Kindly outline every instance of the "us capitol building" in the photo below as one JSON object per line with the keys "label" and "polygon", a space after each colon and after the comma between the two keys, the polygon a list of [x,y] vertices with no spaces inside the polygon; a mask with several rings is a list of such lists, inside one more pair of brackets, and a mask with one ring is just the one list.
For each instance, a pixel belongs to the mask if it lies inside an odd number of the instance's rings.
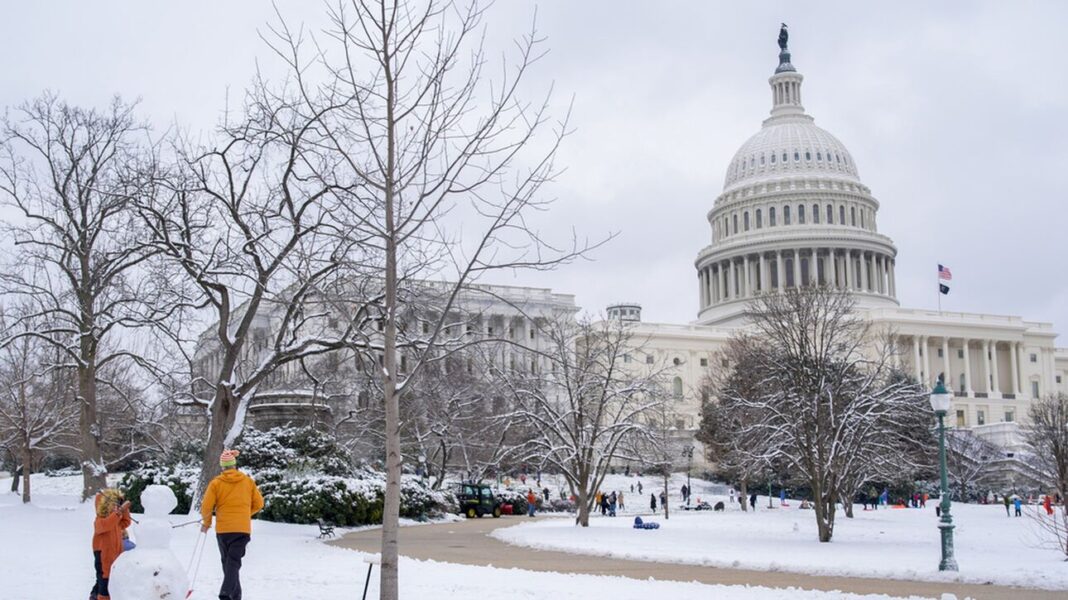
{"label": "us capitol building", "polygon": [[877,226],[878,200],[861,180],[853,155],[834,135],[817,126],[802,104],[802,74],[793,67],[783,34],[779,64],[769,79],[772,107],[760,130],[743,143],[727,166],[723,189],[706,216],[711,229],[711,243],[698,251],[694,262],[699,306],[696,322],[686,325],[641,322],[639,305],[624,303],[609,307],[608,316],[634,322],[634,338],[643,343],[644,362],[666,365],[676,399],[675,426],[681,432],[694,432],[700,421],[701,384],[718,352],[743,323],[746,308],[755,297],[799,286],[825,285],[851,291],[859,308],[875,326],[894,332],[904,366],[917,380],[931,386],[942,374],[955,397],[949,423],[969,429],[1010,452],[1021,445],[1017,422],[1026,418],[1030,400],[1068,389],[1063,379],[1068,367],[1068,349],[1055,348],[1053,325],[1010,316],[948,312],[902,308],[897,300],[895,270],[897,247]]}

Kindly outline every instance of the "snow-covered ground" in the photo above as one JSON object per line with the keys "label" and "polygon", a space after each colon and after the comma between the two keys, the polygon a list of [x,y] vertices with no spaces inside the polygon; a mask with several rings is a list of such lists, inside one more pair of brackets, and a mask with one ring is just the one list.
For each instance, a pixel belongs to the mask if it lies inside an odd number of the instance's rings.
{"label": "snow-covered ground", "polygon": [[[1045,545],[1029,513],[1036,513],[1038,506],[1025,507],[1024,518],[1007,518],[1002,505],[954,505],[955,545],[960,571],[957,576],[939,573],[940,540],[933,501],[924,509],[892,509],[864,512],[858,504],[852,521],[839,511],[832,543],[819,544],[812,510],[799,510],[799,503],[788,499],[789,507],[781,509],[778,498],[773,498],[774,509],[768,510],[768,496],[759,496],[756,512],[741,513],[737,503],[731,504],[719,485],[693,480],[693,500],[724,501],[728,509],[724,513],[682,511],[678,491],[685,479],[676,474],[671,481],[671,519],[651,515],[649,504],[650,487],[658,494],[664,483],[642,478],[644,493],[641,504],[628,493],[635,477],[614,476],[606,480],[605,490],[624,490],[628,510],[625,518],[592,517],[589,529],[576,528],[571,519],[548,519],[495,531],[496,538],[516,545],[652,561],[815,574],[1014,585],[1048,589],[1068,589],[1068,564],[1061,553]],[[661,524],[659,531],[640,531],[631,527],[635,513]]]}
{"label": "snow-covered ground", "polygon": [[[34,476],[35,501],[25,507],[16,495],[7,493],[11,480],[0,479],[0,526],[4,543],[0,545],[0,563],[4,568],[4,597],[22,600],[86,597],[93,579],[90,545],[92,509],[76,501],[81,478],[50,478]],[[749,600],[795,599],[806,600],[855,599],[876,600],[888,597],[736,586],[711,586],[692,583],[662,582],[610,577],[558,574],[468,566],[403,559],[401,566],[401,592],[403,598],[477,598],[481,600],[530,599],[575,600],[606,597],[616,600],[644,600],[655,597]],[[317,540],[317,527],[257,522],[241,574],[247,598],[338,600],[360,597],[367,567],[361,553],[328,546]],[[222,572],[213,548],[209,543],[191,598],[195,600],[216,598]],[[195,525],[176,529],[172,547],[183,565],[189,560],[199,533]],[[371,582],[369,597],[377,597],[377,571]],[[191,520],[187,515],[171,515],[173,524]],[[599,533],[610,531],[609,526],[588,530]]]}

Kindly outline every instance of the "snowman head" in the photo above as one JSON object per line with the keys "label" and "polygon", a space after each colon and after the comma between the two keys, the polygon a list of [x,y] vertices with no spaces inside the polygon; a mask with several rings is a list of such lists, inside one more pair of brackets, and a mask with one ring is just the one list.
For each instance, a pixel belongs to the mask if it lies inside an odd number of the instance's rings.
{"label": "snowman head", "polygon": [[177,499],[174,493],[169,487],[162,485],[148,485],[142,493],[141,498],[141,502],[144,509],[144,515],[152,517],[162,517],[170,513],[177,505]]}

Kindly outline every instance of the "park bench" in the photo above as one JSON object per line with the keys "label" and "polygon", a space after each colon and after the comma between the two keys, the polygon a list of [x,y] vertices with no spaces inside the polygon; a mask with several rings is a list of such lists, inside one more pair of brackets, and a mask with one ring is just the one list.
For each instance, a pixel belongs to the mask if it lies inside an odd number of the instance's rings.
{"label": "park bench", "polygon": [[321,539],[325,537],[331,537],[335,536],[335,526],[332,524],[326,522],[322,519],[318,519],[317,523],[319,528],[319,538]]}

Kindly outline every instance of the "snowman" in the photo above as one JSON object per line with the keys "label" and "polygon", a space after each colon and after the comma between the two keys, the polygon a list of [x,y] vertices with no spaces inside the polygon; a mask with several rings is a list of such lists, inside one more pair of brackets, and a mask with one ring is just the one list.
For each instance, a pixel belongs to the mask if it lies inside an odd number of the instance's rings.
{"label": "snowman", "polygon": [[185,570],[170,548],[172,527],[166,517],[177,505],[177,499],[169,487],[161,485],[149,485],[143,492],[141,498],[145,516],[139,525],[134,527],[138,547],[132,551],[122,553],[115,562],[111,572],[109,587],[112,600],[183,600],[188,592],[188,580]]}

